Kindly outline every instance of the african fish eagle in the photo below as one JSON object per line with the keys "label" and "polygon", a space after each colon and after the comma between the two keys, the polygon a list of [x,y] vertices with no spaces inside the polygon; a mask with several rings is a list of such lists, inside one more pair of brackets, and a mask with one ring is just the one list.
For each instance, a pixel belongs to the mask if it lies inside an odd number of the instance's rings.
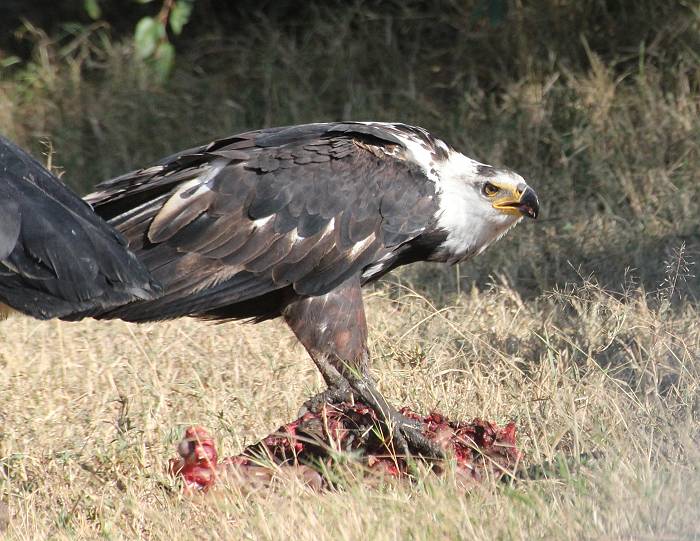
{"label": "african fish eagle", "polygon": [[90,316],[141,322],[189,316],[220,320],[247,319],[259,321],[282,316],[319,368],[329,389],[307,403],[311,406],[352,395],[374,407],[388,424],[401,450],[437,455],[441,453],[388,404],[376,389],[368,371],[367,327],[360,288],[399,266],[416,261],[461,262],[480,253],[526,216],[536,219],[539,208],[538,197],[519,174],[473,161],[421,128],[398,123],[340,122],[262,129],[224,138],[171,156],[150,167],[104,182],[87,199],[98,213],[127,238],[128,245],[163,286],[164,294],[157,299],[138,301],[107,310],[91,311]]}

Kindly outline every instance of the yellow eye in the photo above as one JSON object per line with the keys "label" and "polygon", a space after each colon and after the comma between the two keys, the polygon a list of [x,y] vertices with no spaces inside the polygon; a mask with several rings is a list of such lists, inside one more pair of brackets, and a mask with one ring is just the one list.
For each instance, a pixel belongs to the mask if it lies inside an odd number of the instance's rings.
{"label": "yellow eye", "polygon": [[489,182],[484,183],[483,192],[487,197],[492,197],[497,194],[500,190],[498,187],[493,184]]}

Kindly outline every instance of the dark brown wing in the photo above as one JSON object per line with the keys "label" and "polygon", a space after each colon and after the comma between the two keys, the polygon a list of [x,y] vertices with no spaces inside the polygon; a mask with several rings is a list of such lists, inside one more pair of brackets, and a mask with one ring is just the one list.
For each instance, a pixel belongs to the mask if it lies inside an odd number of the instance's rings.
{"label": "dark brown wing", "polygon": [[[339,124],[319,124],[258,131],[232,137],[170,157],[153,167],[106,182],[89,199],[96,211],[125,235],[131,248],[164,286],[166,295],[153,301],[133,303],[101,315],[139,321],[185,316],[262,317],[250,303],[257,299],[262,307],[270,294],[284,290],[301,295],[321,295],[374,264],[385,263],[387,268],[402,246],[422,233],[435,216],[434,186],[415,165],[385,154],[399,143],[391,134],[371,133],[365,125]],[[223,309],[245,304],[241,311]]]}
{"label": "dark brown wing", "polygon": [[40,164],[20,148],[0,135],[0,301],[20,311],[38,318],[60,317],[128,302],[136,298],[151,298],[156,291],[148,272],[125,247],[125,240],[93,212],[90,207]]}

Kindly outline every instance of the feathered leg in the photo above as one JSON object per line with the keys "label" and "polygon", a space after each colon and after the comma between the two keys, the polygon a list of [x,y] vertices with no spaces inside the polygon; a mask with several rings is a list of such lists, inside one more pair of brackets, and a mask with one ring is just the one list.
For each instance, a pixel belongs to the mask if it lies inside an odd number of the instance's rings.
{"label": "feathered leg", "polygon": [[389,430],[399,452],[406,454],[412,452],[431,457],[443,457],[442,449],[423,435],[415,422],[401,415],[391,407],[377,389],[368,372],[369,354],[367,346],[367,327],[359,278],[353,278],[324,296],[298,298],[291,301],[282,312],[287,323],[308,352],[330,388],[305,404],[307,408],[318,407],[323,401],[330,402],[347,398],[352,395],[375,410]]}

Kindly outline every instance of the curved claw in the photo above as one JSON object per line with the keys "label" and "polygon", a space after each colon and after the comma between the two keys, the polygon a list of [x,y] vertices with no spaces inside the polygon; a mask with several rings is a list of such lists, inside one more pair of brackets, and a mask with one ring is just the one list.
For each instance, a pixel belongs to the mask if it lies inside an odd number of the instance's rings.
{"label": "curved claw", "polygon": [[298,417],[301,417],[308,412],[316,413],[320,412],[324,405],[345,402],[351,402],[353,398],[352,391],[346,381],[337,386],[331,387],[317,394],[305,402],[298,411]]}

